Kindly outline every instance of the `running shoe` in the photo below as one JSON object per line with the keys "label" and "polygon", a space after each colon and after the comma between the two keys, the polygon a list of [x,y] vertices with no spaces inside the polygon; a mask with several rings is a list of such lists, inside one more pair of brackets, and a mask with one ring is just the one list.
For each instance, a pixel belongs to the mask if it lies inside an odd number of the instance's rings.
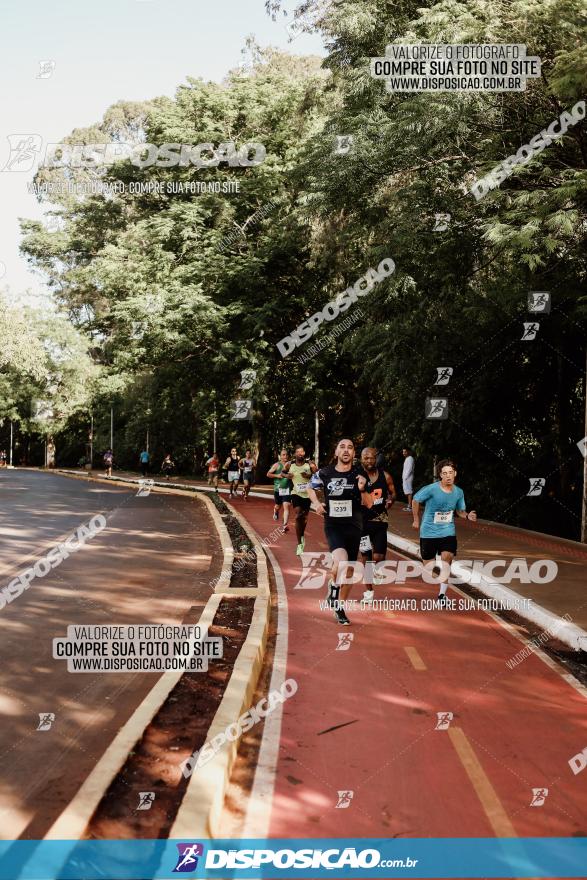
{"label": "running shoe", "polygon": [[447,602],[447,598],[446,594],[440,593],[437,598],[437,600],[439,607],[445,606]]}
{"label": "running shoe", "polygon": [[335,584],[331,578],[328,583],[328,589],[327,600],[328,606],[332,608],[335,602],[339,601],[340,585]]}
{"label": "running shoe", "polygon": [[278,521],[278,513],[276,512],[274,512],[273,516],[273,520],[276,521]]}
{"label": "running shoe", "polygon": [[370,604],[373,602],[374,598],[374,591],[372,590],[365,590],[363,594],[363,599],[365,603],[369,603]]}
{"label": "running shoe", "polygon": [[288,530],[290,530],[288,525],[284,525],[282,528],[282,531],[285,533],[290,531]]}
{"label": "running shoe", "polygon": [[300,555],[304,552],[305,540],[304,536],[302,536],[301,541],[298,543],[296,551],[296,555]]}
{"label": "running shoe", "polygon": [[339,610],[335,610],[334,613],[335,618],[338,624],[344,626],[350,626],[350,621],[343,610],[341,609]]}
{"label": "running shoe", "polygon": [[405,512],[412,512],[412,508],[410,507],[405,507],[401,509]]}

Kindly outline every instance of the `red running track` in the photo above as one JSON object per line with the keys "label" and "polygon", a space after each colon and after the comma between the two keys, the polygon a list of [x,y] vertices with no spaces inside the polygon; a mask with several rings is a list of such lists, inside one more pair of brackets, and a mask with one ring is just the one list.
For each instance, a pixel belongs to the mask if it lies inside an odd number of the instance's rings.
{"label": "red running track", "polygon": [[[483,611],[348,611],[353,626],[340,628],[329,611],[319,610],[326,591],[294,589],[302,570],[293,529],[271,548],[281,569],[287,590],[289,618],[287,676],[298,681],[298,693],[285,702],[269,837],[389,837],[587,836],[587,770],[575,776],[567,762],[587,745],[587,701],[584,694],[534,653],[510,670],[505,663],[525,647],[505,625]],[[271,519],[272,505],[259,498],[233,504],[262,538],[277,526]],[[435,587],[413,579],[406,584],[379,587],[380,598],[434,598]],[[311,513],[306,538],[306,551],[327,551],[321,520]],[[448,730],[436,730],[438,712],[454,713]],[[548,788],[543,806],[530,806],[534,788]],[[337,650],[339,631],[353,634],[349,650]],[[336,807],[340,791],[353,791],[349,807]],[[363,588],[356,584],[352,596],[360,600]],[[463,598],[455,588],[449,588],[449,598]]]}

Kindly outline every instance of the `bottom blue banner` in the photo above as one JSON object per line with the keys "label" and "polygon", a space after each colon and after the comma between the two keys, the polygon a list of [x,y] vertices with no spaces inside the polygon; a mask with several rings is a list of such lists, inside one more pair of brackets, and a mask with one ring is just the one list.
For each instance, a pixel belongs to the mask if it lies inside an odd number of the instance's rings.
{"label": "bottom blue banner", "polygon": [[360,839],[278,839],[264,840],[236,839],[202,840],[0,841],[0,880],[151,880],[176,877],[183,874],[199,878],[311,878],[506,878],[541,877],[550,878],[587,877],[587,838],[556,838],[396,839],[364,838]]}

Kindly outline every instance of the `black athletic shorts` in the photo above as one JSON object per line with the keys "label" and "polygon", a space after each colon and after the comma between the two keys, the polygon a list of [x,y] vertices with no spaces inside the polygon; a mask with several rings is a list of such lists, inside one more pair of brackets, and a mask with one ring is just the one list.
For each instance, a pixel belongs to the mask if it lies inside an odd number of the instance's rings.
{"label": "black athletic shorts", "polygon": [[336,526],[327,524],[325,527],[325,534],[328,544],[330,553],[337,549],[342,549],[346,550],[349,561],[356,561],[358,557],[362,528],[351,525],[338,525]]}
{"label": "black athletic shorts", "polygon": [[291,502],[294,507],[298,507],[307,512],[311,509],[311,502],[310,498],[305,498],[293,493],[292,492],[291,498]]}
{"label": "black athletic shorts", "polygon": [[274,490],[274,501],[276,505],[281,506],[284,502],[291,503],[291,494],[284,495],[280,495],[278,490]]}
{"label": "black athletic shorts", "polygon": [[367,535],[370,539],[372,547],[372,551],[366,551],[365,556],[371,560],[372,552],[385,557],[387,549],[387,524],[380,522],[370,522],[364,525],[363,532],[363,536]]}
{"label": "black athletic shorts", "polygon": [[437,538],[420,538],[420,548],[421,556],[423,561],[431,560],[435,559],[436,555],[445,551],[456,555],[457,551],[457,540],[456,535]]}

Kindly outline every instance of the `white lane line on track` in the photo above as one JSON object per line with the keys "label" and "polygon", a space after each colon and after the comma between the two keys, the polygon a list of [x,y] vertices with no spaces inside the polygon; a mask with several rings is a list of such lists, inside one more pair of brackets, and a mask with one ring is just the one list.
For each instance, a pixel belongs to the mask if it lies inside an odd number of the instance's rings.
{"label": "white lane line on track", "polygon": [[[268,837],[280,744],[283,707],[281,702],[276,709],[266,717],[252,789],[250,794],[246,816],[241,836],[246,839],[264,839]],[[269,547],[264,548],[272,567],[276,581],[278,612],[274,659],[269,690],[279,690],[286,678],[288,641],[288,603],[285,583],[277,560]]]}

